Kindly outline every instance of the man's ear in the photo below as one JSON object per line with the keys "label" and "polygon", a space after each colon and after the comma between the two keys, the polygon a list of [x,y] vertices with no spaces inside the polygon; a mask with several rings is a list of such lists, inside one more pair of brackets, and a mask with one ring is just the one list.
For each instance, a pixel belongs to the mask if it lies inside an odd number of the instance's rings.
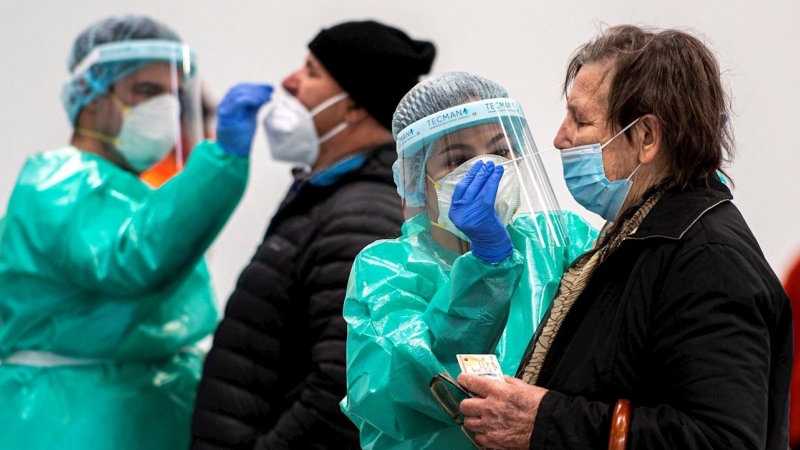
{"label": "man's ear", "polygon": [[370,114],[366,110],[366,109],[359,105],[353,100],[349,97],[347,100],[347,112],[345,116],[345,121],[347,122],[348,126],[352,126],[370,117]]}
{"label": "man's ear", "polygon": [[76,117],[75,122],[75,127],[80,127],[94,129],[98,112],[98,99],[96,98],[91,102],[80,109]]}
{"label": "man's ear", "polygon": [[635,142],[637,143],[639,155],[639,162],[646,165],[652,163],[658,155],[660,150],[662,137],[662,128],[660,119],[656,116],[652,114],[646,114],[639,120],[634,129]]}
{"label": "man's ear", "polygon": [[88,113],[94,114],[97,113],[97,107],[98,99],[96,99],[91,102],[83,107],[80,112],[86,111]]}

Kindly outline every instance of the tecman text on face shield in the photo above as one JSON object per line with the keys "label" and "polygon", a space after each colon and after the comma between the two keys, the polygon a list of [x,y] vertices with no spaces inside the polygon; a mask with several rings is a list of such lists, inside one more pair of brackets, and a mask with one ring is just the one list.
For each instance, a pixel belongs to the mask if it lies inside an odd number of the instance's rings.
{"label": "tecman text on face shield", "polygon": [[434,116],[427,120],[428,125],[430,126],[451,120],[455,118],[466,116],[470,113],[467,108],[457,110],[448,112]]}

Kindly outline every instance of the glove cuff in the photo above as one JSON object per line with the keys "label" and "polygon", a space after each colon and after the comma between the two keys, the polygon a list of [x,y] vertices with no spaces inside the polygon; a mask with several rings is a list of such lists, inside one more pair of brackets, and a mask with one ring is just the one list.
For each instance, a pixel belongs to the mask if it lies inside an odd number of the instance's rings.
{"label": "glove cuff", "polygon": [[471,244],[471,250],[474,256],[488,263],[498,263],[510,257],[513,253],[514,249],[507,231],[504,228],[503,232],[504,236],[501,242],[495,242],[493,246],[485,247],[472,241]]}

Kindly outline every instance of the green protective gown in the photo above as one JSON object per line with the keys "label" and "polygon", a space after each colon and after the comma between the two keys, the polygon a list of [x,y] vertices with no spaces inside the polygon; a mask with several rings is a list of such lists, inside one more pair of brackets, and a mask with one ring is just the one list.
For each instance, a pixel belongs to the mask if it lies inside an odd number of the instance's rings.
{"label": "green protective gown", "polygon": [[534,224],[544,230],[544,214],[518,216],[508,228],[515,250],[510,258],[496,264],[484,263],[469,252],[460,256],[441,247],[430,236],[428,215],[421,214],[407,221],[399,239],[377,241],[364,249],[354,261],[344,305],[344,316],[348,324],[347,359],[347,395],[341,403],[342,409],[360,429],[362,448],[373,450],[396,449],[468,449],[474,447],[429,391],[429,382],[439,372],[446,371],[455,378],[461,372],[455,355],[461,353],[495,353],[505,374],[513,376],[538,323],[555,295],[561,276],[573,260],[593,245],[598,232],[576,214],[563,212],[571,244],[566,247],[544,246]]}
{"label": "green protective gown", "polygon": [[[203,255],[226,222],[244,193],[249,169],[249,159],[225,153],[215,142],[203,142],[195,148],[183,172],[156,191],[101,157],[69,147],[32,156],[23,167],[0,226],[0,449],[50,450],[141,449],[188,449],[195,392],[201,371],[202,353],[192,345],[213,332],[217,319],[214,295]],[[19,356],[32,353],[43,360],[30,366],[30,360]],[[64,361],[64,357],[82,361]]]}

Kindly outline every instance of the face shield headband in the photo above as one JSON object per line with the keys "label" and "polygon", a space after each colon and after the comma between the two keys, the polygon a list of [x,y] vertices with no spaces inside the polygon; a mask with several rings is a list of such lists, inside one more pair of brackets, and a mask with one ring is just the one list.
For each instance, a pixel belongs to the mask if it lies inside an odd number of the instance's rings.
{"label": "face shield headband", "polygon": [[196,55],[186,44],[174,41],[154,39],[142,39],[102,44],[95,47],[72,70],[70,78],[64,85],[62,91],[62,99],[70,121],[74,125],[79,111],[94,100],[100,95],[105,94],[114,83],[140,69],[149,63],[161,61],[170,63],[173,67],[173,79],[181,78],[185,82],[196,78]]}
{"label": "face shield headband", "polygon": [[196,56],[194,51],[190,49],[188,45],[175,41],[143,39],[103,44],[97,46],[76,65],[70,75],[73,80],[79,77],[96,64],[116,62],[132,62],[140,60],[149,62],[156,61],[178,61],[183,75],[188,79],[193,75],[196,64]]}

